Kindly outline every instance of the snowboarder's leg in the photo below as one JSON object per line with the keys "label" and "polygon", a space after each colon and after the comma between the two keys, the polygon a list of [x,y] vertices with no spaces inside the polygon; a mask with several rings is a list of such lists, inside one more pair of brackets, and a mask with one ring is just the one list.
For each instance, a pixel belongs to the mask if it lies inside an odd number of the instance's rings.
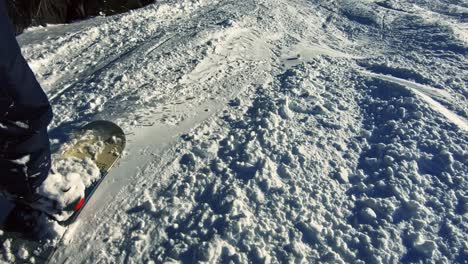
{"label": "snowboarder's leg", "polygon": [[49,173],[50,165],[50,151],[47,127],[53,117],[50,105],[46,96],[21,53],[20,48],[16,40],[12,26],[9,21],[6,13],[4,0],[0,0],[0,122],[0,188],[19,198],[27,199],[34,195],[34,189],[43,182]]}
{"label": "snowboarder's leg", "polygon": [[44,148],[32,153],[24,154],[20,154],[0,153],[0,170],[2,175],[0,177],[0,187],[14,198],[21,198],[27,200],[34,200],[34,189],[40,185],[45,180],[49,173],[50,169],[50,152],[47,144]]}

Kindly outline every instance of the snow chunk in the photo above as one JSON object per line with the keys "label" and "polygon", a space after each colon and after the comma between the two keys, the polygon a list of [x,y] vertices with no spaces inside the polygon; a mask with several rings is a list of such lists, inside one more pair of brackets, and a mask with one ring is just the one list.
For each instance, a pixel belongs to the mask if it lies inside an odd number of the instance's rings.
{"label": "snow chunk", "polygon": [[386,164],[389,165],[393,164],[394,160],[394,158],[388,155],[385,155],[383,159]]}
{"label": "snow chunk", "polygon": [[105,103],[106,101],[105,97],[101,96],[94,97],[94,94],[91,99],[88,103],[87,107],[89,112],[98,112],[102,111],[102,107]]}
{"label": "snow chunk", "polygon": [[23,247],[21,247],[18,252],[18,257],[23,260],[27,260],[29,256],[29,252]]}
{"label": "snow chunk", "polygon": [[291,118],[292,114],[289,107],[289,100],[287,96],[284,100],[282,100],[279,110],[279,114],[283,119],[287,119]]}
{"label": "snow chunk", "polygon": [[369,207],[362,209],[360,213],[361,219],[365,221],[366,222],[370,222],[377,218],[377,216],[373,209]]}
{"label": "snow chunk", "polygon": [[14,122],[14,124],[21,128],[25,129],[29,129],[30,128],[29,125],[24,122],[19,121],[15,121],[17,122]]}
{"label": "snow chunk", "polygon": [[431,258],[433,254],[437,247],[435,241],[425,240],[419,235],[415,241],[413,243],[413,248],[419,253],[423,256],[427,258]]}
{"label": "snow chunk", "polygon": [[308,223],[301,221],[296,224],[296,228],[302,233],[303,239],[304,240],[308,243],[312,245],[321,244],[323,239],[321,236],[322,229],[324,229],[320,225],[313,223]]}
{"label": "snow chunk", "polygon": [[[40,186],[36,188],[36,192],[47,199],[39,199],[34,205],[36,208],[50,212],[59,221],[65,220],[70,216],[72,212],[60,211],[84,196],[85,189],[99,179],[101,175],[99,169],[94,162],[89,159],[82,160],[75,158],[70,158],[64,159],[55,160],[52,166],[52,172]],[[51,210],[57,211],[57,213],[52,212]],[[50,208],[52,203],[54,208]]]}
{"label": "snow chunk", "polygon": [[73,202],[79,198],[84,196],[85,187],[83,183],[79,174],[75,173],[69,173],[65,175],[57,174],[50,174],[42,184],[37,188],[37,192],[43,196],[55,201],[58,202],[58,206],[61,208],[65,208],[69,204]]}
{"label": "snow chunk", "polygon": [[56,172],[62,175],[66,175],[71,173],[75,173],[79,175],[85,187],[89,186],[101,177],[101,173],[99,168],[97,166],[92,160],[88,158],[84,159],[72,158],[65,159],[59,159],[54,161],[53,166]]}
{"label": "snow chunk", "polygon": [[344,183],[348,183],[349,181],[349,171],[345,168],[342,167],[338,169],[339,170],[335,173],[335,177],[341,182]]}
{"label": "snow chunk", "polygon": [[261,180],[261,187],[262,187],[264,191],[270,191],[274,189],[282,189],[284,184],[283,183],[281,179],[278,175],[277,172],[278,170],[276,164],[270,159],[269,158],[265,158],[261,163],[260,161],[260,166],[261,168],[259,177]]}

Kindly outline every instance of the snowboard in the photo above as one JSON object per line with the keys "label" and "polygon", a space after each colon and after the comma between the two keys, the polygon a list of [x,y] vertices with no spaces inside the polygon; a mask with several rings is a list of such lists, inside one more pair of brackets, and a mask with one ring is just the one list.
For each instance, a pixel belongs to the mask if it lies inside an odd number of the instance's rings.
{"label": "snowboard", "polygon": [[[81,135],[86,135],[86,137],[82,137],[66,151],[62,154],[64,158],[76,158],[81,159],[90,158],[96,164],[100,171],[101,176],[99,180],[94,183],[85,190],[85,196],[74,209],[74,213],[70,218],[59,223],[66,226],[74,222],[89,199],[102,181],[122,155],[126,142],[125,134],[121,128],[115,124],[109,121],[101,121],[103,120],[90,123],[82,128]],[[99,141],[100,145],[100,149],[97,154],[93,148]]]}
{"label": "snowboard", "polygon": [[[59,155],[59,159],[91,159],[100,170],[100,178],[85,189],[85,197],[75,204],[73,210],[73,214],[67,219],[57,223],[66,228],[77,220],[79,215],[101,183],[121,156],[126,144],[126,138],[122,129],[115,124],[109,121],[100,120],[91,122],[73,133],[72,139],[62,151]],[[21,250],[25,249],[29,255],[34,256],[35,263],[47,263],[53,255],[61,243],[63,236],[53,241],[46,239],[41,239],[31,235],[34,229],[37,228],[38,215],[41,213],[19,203],[12,207],[0,226],[0,242],[4,243],[8,243],[10,248]]]}

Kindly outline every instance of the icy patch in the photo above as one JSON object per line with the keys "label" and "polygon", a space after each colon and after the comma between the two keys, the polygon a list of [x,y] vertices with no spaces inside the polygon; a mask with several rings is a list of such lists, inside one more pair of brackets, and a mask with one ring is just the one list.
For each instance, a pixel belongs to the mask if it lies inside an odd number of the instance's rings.
{"label": "icy patch", "polygon": [[304,42],[298,44],[291,48],[282,52],[284,53],[282,56],[281,61],[285,68],[289,69],[302,63],[308,62],[317,57],[322,55],[326,55],[337,58],[351,58],[354,56],[333,49],[323,44],[306,43]]}

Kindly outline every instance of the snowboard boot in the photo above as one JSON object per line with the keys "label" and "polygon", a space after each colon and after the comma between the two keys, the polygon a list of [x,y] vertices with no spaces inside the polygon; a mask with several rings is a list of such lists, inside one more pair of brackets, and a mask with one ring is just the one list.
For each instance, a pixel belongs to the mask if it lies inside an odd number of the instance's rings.
{"label": "snowboard boot", "polygon": [[[37,187],[35,193],[20,196],[18,195],[14,195],[5,190],[0,188],[0,197],[16,205],[20,208],[24,208],[24,211],[34,210],[42,212],[58,222],[64,222],[72,215],[80,210],[83,206],[85,202],[85,197],[84,192],[76,191],[76,188],[69,188],[65,189],[57,188],[56,192],[49,195],[37,192]],[[70,194],[74,189],[75,193],[71,195]]]}
{"label": "snowboard boot", "polygon": [[[70,218],[74,213],[79,211],[82,207],[85,201],[85,196],[79,196],[72,200],[66,204],[53,199],[54,198],[44,196],[36,193],[31,197],[24,199],[20,200],[19,204],[25,205],[35,210],[41,211],[58,222],[63,222]],[[70,190],[66,190],[62,192],[65,194]]]}
{"label": "snowboard boot", "polygon": [[33,209],[41,211],[45,213],[58,222],[64,222],[76,212],[80,210],[84,203],[85,199],[85,186],[81,179],[80,174],[74,173],[60,173],[52,169],[46,179],[38,185],[32,186],[33,193],[29,197],[25,197],[24,202]]}

